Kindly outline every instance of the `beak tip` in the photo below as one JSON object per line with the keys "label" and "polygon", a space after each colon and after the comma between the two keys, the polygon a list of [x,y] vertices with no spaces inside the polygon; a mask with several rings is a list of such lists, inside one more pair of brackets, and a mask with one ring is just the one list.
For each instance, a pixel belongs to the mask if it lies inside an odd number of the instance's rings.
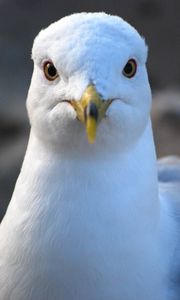
{"label": "beak tip", "polygon": [[90,145],[91,143],[91,145],[95,143],[95,138],[88,137],[88,141]]}
{"label": "beak tip", "polygon": [[95,141],[96,137],[97,123],[96,119],[92,118],[94,117],[88,116],[86,122],[86,131],[88,140],[90,144],[93,144]]}

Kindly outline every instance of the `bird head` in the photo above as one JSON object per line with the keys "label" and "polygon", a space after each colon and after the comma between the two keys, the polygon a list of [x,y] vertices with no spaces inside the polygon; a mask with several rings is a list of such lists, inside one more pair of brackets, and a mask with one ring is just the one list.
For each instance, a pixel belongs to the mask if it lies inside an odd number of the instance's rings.
{"label": "bird head", "polygon": [[61,19],[40,32],[36,38],[32,50],[32,57],[34,61],[34,69],[27,101],[27,108],[33,132],[40,139],[48,145],[54,145],[59,148],[64,149],[74,148],[79,149],[83,144],[83,149],[116,149],[122,152],[136,142],[141,135],[147,124],[151,105],[151,95],[146,68],[147,48],[143,39],[133,27],[119,17],[108,15],[104,13],[78,13]]}

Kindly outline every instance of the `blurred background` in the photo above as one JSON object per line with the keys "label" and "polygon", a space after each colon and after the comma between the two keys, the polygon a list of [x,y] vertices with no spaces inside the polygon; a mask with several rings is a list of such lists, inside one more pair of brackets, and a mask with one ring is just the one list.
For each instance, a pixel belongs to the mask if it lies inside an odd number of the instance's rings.
{"label": "blurred background", "polygon": [[20,170],[26,147],[29,131],[28,121],[25,106],[25,102],[31,76],[33,65],[30,58],[33,39],[41,29],[46,27],[52,22],[64,16],[75,12],[86,11],[103,11],[121,16],[129,22],[144,36],[149,47],[149,56],[148,63],[149,77],[153,92],[153,102],[152,115],[155,140],[158,157],[163,155],[172,154],[180,155],[180,0],[174,0],[102,0],[96,1],[76,0],[0,0],[0,118],[0,221],[4,213],[12,194],[16,179]]}

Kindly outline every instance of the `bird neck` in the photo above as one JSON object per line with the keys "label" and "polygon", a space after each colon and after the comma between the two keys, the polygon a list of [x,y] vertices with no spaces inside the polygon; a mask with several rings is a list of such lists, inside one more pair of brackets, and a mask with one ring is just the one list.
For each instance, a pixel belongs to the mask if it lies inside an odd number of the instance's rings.
{"label": "bird neck", "polygon": [[[102,278],[98,275],[98,287],[103,283],[107,296],[102,299],[111,299],[115,287],[122,300],[127,295],[126,299],[133,299],[129,286],[137,292],[137,299],[160,299],[162,294],[162,280],[164,269],[160,252],[157,246],[159,239],[159,212],[156,163],[151,127],[150,122],[137,144],[128,153],[107,156],[105,160],[98,157],[84,159],[60,156],[44,148],[36,137],[31,133],[29,144],[21,172],[16,185],[15,191],[5,218],[12,221],[8,223],[4,221],[5,227],[7,223],[14,228],[19,228],[19,236],[23,234],[31,243],[31,255],[38,264],[31,264],[31,274],[36,273],[36,268],[39,264],[39,253],[46,253],[43,263],[48,280],[48,284],[61,276],[61,269],[64,275],[58,278],[63,294],[64,288],[73,282],[77,290],[81,290],[81,286],[86,286],[88,277],[90,284],[90,291],[93,285],[94,275],[102,274]],[[101,290],[95,289],[94,294],[102,296]],[[55,263],[52,268],[52,251]],[[20,250],[14,252],[22,256]],[[103,280],[108,283],[107,290]],[[119,278],[116,286],[115,278]],[[152,291],[150,285],[155,287]],[[9,250],[13,247],[5,247]]]}
{"label": "bird neck", "polygon": [[[123,215],[132,212],[134,216],[134,221],[141,216],[140,223],[152,225],[156,222],[159,216],[158,188],[156,162],[156,158],[150,121],[146,128],[136,144],[128,152],[101,157],[92,155],[88,157],[67,157],[63,153],[62,155],[47,148],[37,139],[35,135],[31,132],[27,151],[20,176],[17,184],[27,186],[30,194],[32,189],[32,196],[26,201],[36,201],[34,194],[34,190],[38,190],[38,196],[43,202],[46,197],[53,197],[59,199],[59,195],[63,195],[61,199],[68,199],[76,206],[76,202],[84,201],[89,205],[98,200],[102,204],[112,198],[117,202],[120,208],[119,214]],[[50,205],[55,205],[60,206],[60,203],[52,201]],[[41,205],[41,201],[38,201],[37,205]],[[75,195],[70,199],[70,195]]]}

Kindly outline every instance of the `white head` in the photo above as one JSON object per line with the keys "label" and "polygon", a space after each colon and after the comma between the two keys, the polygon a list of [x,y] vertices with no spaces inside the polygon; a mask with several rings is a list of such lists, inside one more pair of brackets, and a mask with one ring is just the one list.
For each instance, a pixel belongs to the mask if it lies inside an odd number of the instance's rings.
{"label": "white head", "polygon": [[[66,17],[52,24],[46,29],[41,31],[35,40],[32,52],[34,63],[34,71],[28,96],[27,105],[30,120],[33,132],[45,145],[53,145],[59,151],[67,151],[71,149],[79,151],[108,151],[114,150],[123,151],[133,145],[141,135],[148,121],[151,104],[151,95],[146,68],[147,48],[143,40],[135,29],[119,17],[108,15],[104,13],[81,13]],[[99,121],[95,143],[91,146],[88,142],[84,123],[80,122],[71,100],[75,103],[84,97],[84,93],[89,85],[93,86],[97,96],[105,101],[113,100]],[[51,61],[56,70],[46,63]],[[51,74],[49,79],[45,76],[45,72]]]}

